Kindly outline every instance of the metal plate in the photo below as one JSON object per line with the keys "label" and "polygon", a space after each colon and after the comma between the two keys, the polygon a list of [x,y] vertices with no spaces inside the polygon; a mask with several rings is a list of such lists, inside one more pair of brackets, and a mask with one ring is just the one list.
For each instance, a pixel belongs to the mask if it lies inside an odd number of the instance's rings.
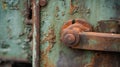
{"label": "metal plate", "polygon": [[25,24],[24,20],[25,20],[26,17],[25,17],[28,5],[27,7],[27,5],[29,1],[30,0],[0,0],[0,58],[4,60],[6,59],[8,60],[23,61],[28,61],[28,57],[29,59],[31,55],[29,54],[31,53],[30,46],[30,42],[26,42],[28,41],[27,38],[28,34],[30,31],[31,27],[26,25]]}

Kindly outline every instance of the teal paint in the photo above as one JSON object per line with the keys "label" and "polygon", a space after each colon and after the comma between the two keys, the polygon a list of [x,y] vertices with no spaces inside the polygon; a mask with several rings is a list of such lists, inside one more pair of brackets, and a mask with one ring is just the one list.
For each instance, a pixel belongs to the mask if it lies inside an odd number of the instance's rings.
{"label": "teal paint", "polygon": [[[26,26],[24,21],[25,19],[24,13],[26,9],[25,2],[27,5],[27,0],[22,1],[24,0],[0,0],[0,47],[1,45],[0,50],[0,58],[1,56],[3,60],[4,58],[11,59],[16,59],[28,61],[28,53],[30,53],[30,48],[29,50],[30,45],[27,41],[27,36],[29,32],[29,28]],[[5,47],[6,45],[8,47]],[[3,45],[4,47],[2,47]]]}

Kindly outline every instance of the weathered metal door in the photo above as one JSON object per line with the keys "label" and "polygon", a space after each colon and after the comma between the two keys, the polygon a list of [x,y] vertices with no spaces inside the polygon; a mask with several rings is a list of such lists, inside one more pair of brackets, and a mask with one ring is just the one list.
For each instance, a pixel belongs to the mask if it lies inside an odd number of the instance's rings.
{"label": "weathered metal door", "polygon": [[[40,25],[41,23],[40,34],[41,34],[40,41],[40,52],[41,50],[40,58],[41,56],[40,65],[42,67],[120,67],[120,37],[119,28],[120,6],[120,0],[47,0],[47,5],[43,7],[41,7],[41,13],[40,11],[41,16]],[[62,34],[66,34],[66,31],[63,30],[65,29],[69,26],[77,22],[87,22],[87,24],[90,24],[92,31],[88,30],[87,29],[88,33],[84,30],[83,29],[81,35],[80,33],[78,34],[83,37],[78,38],[79,39],[78,43],[76,43],[74,47],[72,41],[73,43],[72,37],[76,42],[76,40],[71,34],[75,34],[75,38],[77,34],[73,31],[76,30],[71,27],[69,27],[69,30],[72,30],[73,30],[72,32],[69,31],[70,34],[65,36]],[[77,44],[79,45],[76,46],[76,44]],[[67,33],[68,33],[68,31],[67,29]],[[65,25],[66,22],[66,27]]]}
{"label": "weathered metal door", "polygon": [[[31,25],[27,25],[28,21],[32,19],[30,12],[31,11],[30,8],[30,0],[0,0],[0,61],[5,60],[10,61],[27,62],[31,62],[31,54],[32,56],[31,45],[30,47],[31,42],[32,42],[30,38],[31,38],[29,34],[31,31],[32,27]],[[2,67],[4,66],[1,66],[1,62],[0,65],[0,67]]]}
{"label": "weathered metal door", "polygon": [[5,60],[17,61],[26,62],[30,62],[32,57],[32,59],[33,67],[120,67],[120,29],[120,0],[0,0],[0,59]]}

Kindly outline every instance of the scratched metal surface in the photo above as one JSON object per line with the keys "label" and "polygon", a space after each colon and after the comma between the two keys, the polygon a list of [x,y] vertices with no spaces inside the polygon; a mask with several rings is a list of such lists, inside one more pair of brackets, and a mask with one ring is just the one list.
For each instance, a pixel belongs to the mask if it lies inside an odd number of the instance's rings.
{"label": "scratched metal surface", "polygon": [[41,52],[41,67],[119,67],[120,65],[120,57],[119,59],[120,54],[119,53],[105,52],[90,51],[80,50],[76,50],[68,47],[64,45],[60,42],[60,30],[62,26],[65,22],[66,21],[70,19],[82,18],[88,21],[94,28],[98,25],[98,21],[103,20],[107,20],[111,18],[116,18],[120,16],[120,0],[48,0],[48,2],[47,6],[42,8],[41,15],[41,48],[40,46]]}
{"label": "scratched metal surface", "polygon": [[30,26],[25,25],[24,19],[25,21],[25,15],[27,0],[0,0],[0,58],[3,59],[22,61],[28,61],[30,51],[29,46],[30,48],[30,42],[27,42],[27,36],[29,32],[30,28]]}

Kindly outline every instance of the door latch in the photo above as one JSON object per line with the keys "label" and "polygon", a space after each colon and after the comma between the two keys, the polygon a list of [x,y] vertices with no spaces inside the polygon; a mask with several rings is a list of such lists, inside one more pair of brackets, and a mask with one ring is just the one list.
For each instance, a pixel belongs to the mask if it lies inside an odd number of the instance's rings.
{"label": "door latch", "polygon": [[91,50],[104,51],[111,51],[120,52],[120,34],[110,33],[104,33],[98,32],[94,32],[92,26],[86,21],[82,19],[77,19],[73,20],[70,20],[62,26],[61,31],[61,39],[62,43],[70,47],[77,49]]}

